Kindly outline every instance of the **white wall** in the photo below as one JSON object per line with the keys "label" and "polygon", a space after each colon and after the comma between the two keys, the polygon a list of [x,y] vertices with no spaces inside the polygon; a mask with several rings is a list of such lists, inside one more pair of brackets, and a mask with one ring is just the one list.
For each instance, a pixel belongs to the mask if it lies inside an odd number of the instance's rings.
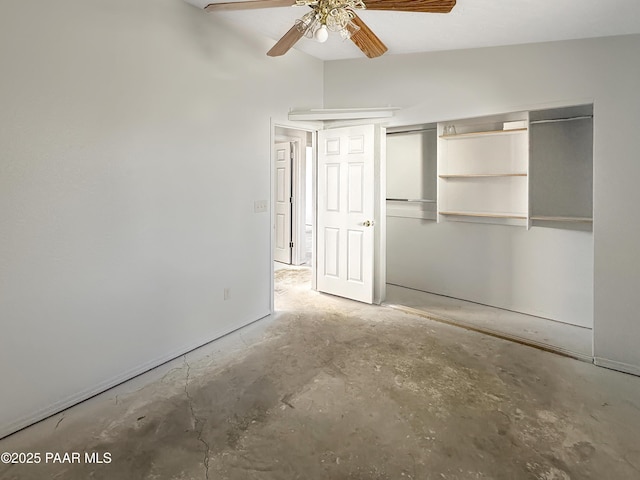
{"label": "white wall", "polygon": [[387,56],[371,61],[365,59],[328,62],[325,67],[325,107],[394,105],[405,108],[393,119],[392,125],[409,125],[566,104],[594,102],[594,321],[595,353],[599,363],[640,374],[640,319],[637,313],[640,309],[640,256],[637,252],[640,219],[632,210],[640,201],[637,180],[640,176],[640,164],[637,160],[640,149],[640,137],[635,130],[640,123],[640,96],[636,93],[640,73],[640,35],[618,37],[401,56]]}
{"label": "white wall", "polygon": [[432,221],[410,218],[388,217],[387,222],[387,282],[393,284],[499,307],[591,328],[593,320],[593,242],[591,232],[572,231],[535,227],[528,231],[523,227],[455,222],[436,223]]}
{"label": "white wall", "polygon": [[[271,117],[286,116],[289,107],[307,108],[322,105],[322,62],[293,51],[278,60],[265,57],[273,41],[248,35],[183,2],[175,0],[58,1],[54,7],[44,0],[4,2],[0,16],[0,337],[0,437],[73,402],[270,313],[270,216],[253,212],[254,200],[270,198]],[[223,301],[223,288],[231,288],[231,300]]]}

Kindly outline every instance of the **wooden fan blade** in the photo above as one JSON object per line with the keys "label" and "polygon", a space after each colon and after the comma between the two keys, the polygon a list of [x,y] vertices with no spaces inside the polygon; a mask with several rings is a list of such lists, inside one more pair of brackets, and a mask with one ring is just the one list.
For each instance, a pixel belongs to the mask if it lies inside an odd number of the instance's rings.
{"label": "wooden fan blade", "polygon": [[294,25],[267,53],[268,56],[274,57],[283,55],[289,51],[302,37],[304,34],[304,32],[299,30],[297,25]]}
{"label": "wooden fan blade", "polygon": [[230,2],[216,3],[212,3],[203,8],[207,11],[225,11],[238,10],[255,9],[279,7],[288,7],[296,4],[296,0],[251,0],[249,1]]}
{"label": "wooden fan blade", "polygon": [[456,0],[364,0],[367,9],[372,10],[390,10],[410,12],[437,13],[449,13],[456,4]]}
{"label": "wooden fan blade", "polygon": [[361,28],[351,36],[351,41],[363,51],[367,57],[372,58],[378,57],[384,54],[388,49],[384,44],[362,20],[361,18],[356,15],[352,20],[352,22]]}

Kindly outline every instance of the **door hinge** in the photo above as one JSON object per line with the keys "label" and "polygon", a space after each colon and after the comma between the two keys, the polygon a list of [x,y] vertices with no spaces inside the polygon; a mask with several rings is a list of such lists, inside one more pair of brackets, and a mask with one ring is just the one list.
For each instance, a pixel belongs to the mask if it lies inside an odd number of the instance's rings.
{"label": "door hinge", "polygon": [[291,196],[289,201],[292,205],[294,202],[294,197]]}
{"label": "door hinge", "polygon": [[292,242],[291,241],[289,245],[291,249],[292,248],[294,247],[294,243]]}

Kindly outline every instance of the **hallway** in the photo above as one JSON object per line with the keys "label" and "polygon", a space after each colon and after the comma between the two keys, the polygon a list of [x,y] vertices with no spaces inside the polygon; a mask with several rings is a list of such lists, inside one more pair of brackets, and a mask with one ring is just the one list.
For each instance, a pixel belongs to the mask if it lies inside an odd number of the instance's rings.
{"label": "hallway", "polygon": [[371,306],[310,291],[309,269],[299,268],[276,271],[275,305],[278,313],[124,385],[0,441],[0,452],[82,452],[110,453],[110,464],[72,464],[0,465],[0,479],[279,479],[577,479],[632,479],[640,477],[640,450],[636,438],[640,427],[640,378],[598,368],[593,365],[384,307]]}

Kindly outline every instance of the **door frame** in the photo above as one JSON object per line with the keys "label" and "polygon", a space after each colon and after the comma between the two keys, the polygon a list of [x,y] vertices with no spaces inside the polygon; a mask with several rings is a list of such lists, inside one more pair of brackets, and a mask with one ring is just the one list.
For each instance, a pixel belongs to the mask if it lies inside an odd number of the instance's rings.
{"label": "door frame", "polygon": [[[274,147],[277,128],[296,130],[311,133],[312,141],[312,215],[313,219],[312,232],[312,264],[311,289],[317,291],[317,234],[316,230],[317,220],[317,169],[318,131],[334,127],[339,127],[352,125],[375,124],[377,133],[375,145],[377,161],[374,177],[374,193],[376,210],[374,216],[377,227],[375,232],[374,251],[374,304],[380,304],[384,301],[386,294],[386,128],[381,122],[374,119],[359,121],[344,121],[327,124],[322,121],[292,121],[270,117],[270,142],[269,146],[270,166],[270,198],[273,198],[275,186],[275,164]],[[270,237],[270,312],[274,313],[274,298],[275,290],[274,273],[275,215],[275,210],[270,200],[269,205],[271,230]]]}
{"label": "door frame", "polygon": [[[270,198],[272,199],[275,191],[275,163],[274,146],[276,142],[276,133],[277,129],[284,129],[295,130],[311,134],[312,157],[311,161],[312,169],[312,192],[311,196],[312,200],[312,236],[313,240],[312,249],[313,254],[312,261],[312,266],[311,289],[316,291],[316,281],[315,268],[316,260],[315,256],[316,248],[316,242],[315,227],[317,218],[316,203],[316,174],[317,132],[323,128],[322,122],[306,121],[291,121],[278,119],[270,118],[270,142],[269,146],[270,168]],[[270,287],[271,291],[270,300],[270,312],[274,313],[274,295],[275,291],[274,276],[275,215],[275,210],[272,200],[269,203],[271,233],[270,231]],[[293,215],[300,217],[304,217],[304,212],[296,206],[294,209]],[[295,175],[299,174],[299,165],[294,165],[292,169]],[[301,157],[300,152],[302,146],[298,143],[298,164]],[[295,243],[299,235],[296,233],[292,235]]]}

